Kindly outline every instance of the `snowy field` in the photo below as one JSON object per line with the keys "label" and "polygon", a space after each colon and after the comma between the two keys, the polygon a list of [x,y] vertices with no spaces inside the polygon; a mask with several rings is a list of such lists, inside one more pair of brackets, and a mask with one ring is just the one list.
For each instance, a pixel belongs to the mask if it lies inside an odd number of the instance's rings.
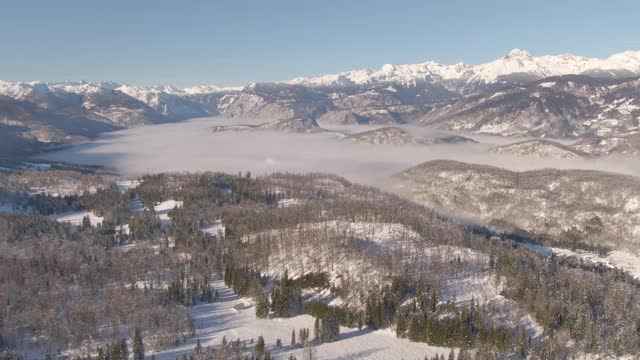
{"label": "snowy field", "polygon": [[82,225],[84,217],[88,216],[92,227],[103,223],[104,217],[100,217],[90,211],[73,211],[54,215],[53,214],[52,218],[59,222],[69,223],[73,225]]}
{"label": "snowy field", "polygon": [[203,227],[199,230],[207,234],[217,236],[221,234],[223,237],[225,233],[225,227],[222,221],[222,220],[219,219],[214,221],[214,222]]}
{"label": "snowy field", "polygon": [[525,246],[545,256],[551,255],[551,253],[561,257],[575,257],[588,263],[599,264],[612,268],[617,268],[627,272],[636,280],[640,280],[640,256],[638,256],[628,252],[615,250],[609,252],[605,255],[601,255],[596,253],[578,249],[575,251],[567,249],[552,247],[547,247],[533,243],[525,243]]}
{"label": "snowy field", "polygon": [[[309,328],[313,337],[314,318],[306,315],[285,319],[257,319],[255,315],[255,306],[242,310],[235,310],[234,305],[252,302],[248,299],[243,299],[234,294],[220,279],[214,283],[214,288],[219,289],[220,301],[209,304],[203,304],[192,307],[188,311],[193,318],[197,329],[196,336],[179,346],[155,354],[158,360],[172,360],[184,353],[188,354],[192,352],[198,339],[204,348],[210,347],[217,348],[221,343],[224,336],[229,341],[240,339],[247,342],[249,348],[251,339],[255,342],[260,335],[264,337],[267,349],[278,359],[285,359],[292,355],[300,359],[306,359],[305,348],[290,346],[292,329],[296,329],[296,337],[300,328]],[[393,332],[385,330],[356,329],[341,327],[338,341],[315,346],[314,359],[403,359],[407,360],[412,359],[421,360],[426,355],[444,354],[446,358],[451,349],[429,346],[425,344],[397,338]],[[283,347],[279,350],[275,346],[277,338],[282,341]]]}
{"label": "snowy field", "polygon": [[632,275],[635,279],[640,280],[640,257],[627,252],[614,250],[603,256],[596,253],[579,250],[574,251],[566,249],[556,248],[551,248],[552,252],[559,256],[568,257],[575,257],[591,263],[597,264],[599,263],[609,267],[622,269]]}
{"label": "snowy field", "polygon": [[11,203],[0,203],[0,213],[9,213],[20,214],[30,212],[30,210],[28,209],[23,209],[17,208]]}
{"label": "snowy field", "polygon": [[171,222],[171,220],[168,213],[175,208],[180,208],[183,206],[183,202],[170,199],[166,201],[154,205],[154,210],[160,221],[163,228],[167,227]]}
{"label": "snowy field", "polygon": [[139,180],[130,179],[126,180],[121,180],[116,182],[116,186],[118,190],[122,192],[127,191],[127,190],[136,188],[140,185],[141,181]]}

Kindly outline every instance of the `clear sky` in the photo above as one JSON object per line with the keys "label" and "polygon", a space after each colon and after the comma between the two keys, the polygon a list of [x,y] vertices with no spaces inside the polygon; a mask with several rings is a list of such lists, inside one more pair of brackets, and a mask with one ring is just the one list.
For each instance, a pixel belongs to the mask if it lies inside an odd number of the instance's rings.
{"label": "clear sky", "polygon": [[640,49],[640,0],[603,1],[587,0],[524,1],[516,0],[367,1],[345,0],[229,0],[189,1],[103,0],[0,0],[0,79],[16,81],[109,80],[133,84],[170,84],[185,86],[206,84],[241,85],[254,81],[270,81],[363,68],[377,68],[386,63],[403,64],[433,60],[443,63],[482,63],[502,56],[513,48],[524,48],[534,55],[568,53],[602,58],[619,51]]}

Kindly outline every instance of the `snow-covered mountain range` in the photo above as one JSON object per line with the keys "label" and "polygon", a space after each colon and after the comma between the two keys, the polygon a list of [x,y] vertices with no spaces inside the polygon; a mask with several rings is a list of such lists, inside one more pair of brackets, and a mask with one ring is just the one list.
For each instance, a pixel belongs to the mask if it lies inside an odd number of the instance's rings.
{"label": "snow-covered mountain range", "polygon": [[[627,51],[602,59],[571,55],[532,56],[526,51],[515,49],[501,58],[481,65],[442,65],[431,61],[410,65],[386,65],[378,70],[358,70],[316,77],[299,78],[277,83],[253,83],[243,87],[200,86],[185,88],[169,86],[135,86],[109,82],[71,82],[57,83],[0,81],[0,125],[7,130],[0,133],[5,143],[65,143],[91,138],[103,132],[133,126],[171,122],[194,117],[223,115],[237,120],[239,124],[260,123],[297,119],[306,124],[395,124],[410,123],[471,132],[557,138],[569,137],[578,140],[591,136],[605,137],[604,141],[590,141],[590,153],[607,153],[596,148],[612,136],[623,136],[639,130],[640,102],[640,51]],[[291,121],[277,124],[297,124]]]}
{"label": "snow-covered mountain range", "polygon": [[626,77],[640,75],[640,51],[628,51],[612,55],[605,59],[591,58],[569,54],[557,55],[533,56],[527,51],[519,49],[514,49],[502,58],[490,62],[478,65],[469,65],[462,63],[450,65],[445,65],[430,61],[418,64],[396,65],[388,64],[384,65],[378,70],[363,69],[315,77],[301,77],[286,81],[286,83],[317,87],[333,87],[388,83],[393,83],[405,86],[416,85],[422,82],[455,81],[461,81],[467,83],[482,83],[489,84],[497,82],[503,78],[516,75],[524,78],[535,79],[570,74],[582,74],[603,77]]}

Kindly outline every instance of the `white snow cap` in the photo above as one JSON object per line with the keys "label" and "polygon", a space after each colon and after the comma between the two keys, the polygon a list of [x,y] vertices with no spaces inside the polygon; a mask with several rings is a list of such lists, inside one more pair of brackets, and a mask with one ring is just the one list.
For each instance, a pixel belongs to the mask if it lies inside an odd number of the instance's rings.
{"label": "white snow cap", "polygon": [[285,82],[287,83],[314,86],[333,86],[370,84],[392,82],[404,85],[413,85],[419,82],[436,80],[459,80],[469,82],[479,82],[492,83],[498,81],[501,76],[519,73],[526,73],[539,78],[550,76],[573,74],[578,74],[594,71],[623,71],[634,74],[640,75],[640,51],[627,51],[612,55],[606,59],[592,58],[570,54],[533,56],[526,50],[515,48],[503,57],[487,63],[476,65],[469,65],[462,63],[451,65],[445,65],[430,61],[418,64],[398,65],[386,64],[376,71],[367,69],[351,71],[315,77],[300,77]]}

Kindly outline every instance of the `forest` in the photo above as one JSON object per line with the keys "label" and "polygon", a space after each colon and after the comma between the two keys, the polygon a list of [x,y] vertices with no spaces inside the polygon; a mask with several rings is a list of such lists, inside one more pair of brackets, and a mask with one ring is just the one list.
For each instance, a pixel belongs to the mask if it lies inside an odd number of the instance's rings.
{"label": "forest", "polygon": [[[214,276],[222,275],[227,286],[256,303],[256,316],[262,318],[291,317],[306,313],[316,318],[315,329],[292,329],[292,342],[310,345],[339,340],[339,326],[393,330],[398,337],[457,350],[448,354],[458,359],[530,358],[535,359],[567,359],[582,354],[640,355],[640,305],[637,281],[622,271],[540,254],[526,247],[522,235],[496,234],[484,228],[461,224],[429,209],[371,187],[357,185],[335,176],[323,174],[276,174],[253,178],[250,173],[233,175],[218,173],[175,173],[143,176],[137,186],[120,190],[111,179],[96,180],[95,175],[86,175],[98,188],[66,195],[26,194],[22,188],[3,183],[3,199],[15,199],[31,212],[0,214],[0,345],[4,358],[20,358],[27,348],[43,356],[114,360],[144,356],[181,343],[194,335],[194,324],[185,309],[196,304],[218,301],[218,291],[210,284]],[[231,340],[215,349],[194,349],[191,358],[243,358],[249,351]],[[73,210],[90,211],[105,219],[99,225],[84,222],[78,226],[55,221],[51,215]],[[166,227],[154,211],[155,204],[169,200],[181,201],[183,205],[169,211],[170,223]],[[487,279],[483,286],[495,293],[493,297],[451,285],[471,279]],[[259,341],[251,346],[250,356],[270,359],[271,355]],[[205,226],[221,219],[225,232],[212,234],[201,231]],[[519,320],[524,313],[540,328],[540,332]],[[513,313],[504,318],[502,304],[508,304]],[[140,202],[144,210],[132,211],[132,202]],[[128,235],[121,230],[126,223]]]}

